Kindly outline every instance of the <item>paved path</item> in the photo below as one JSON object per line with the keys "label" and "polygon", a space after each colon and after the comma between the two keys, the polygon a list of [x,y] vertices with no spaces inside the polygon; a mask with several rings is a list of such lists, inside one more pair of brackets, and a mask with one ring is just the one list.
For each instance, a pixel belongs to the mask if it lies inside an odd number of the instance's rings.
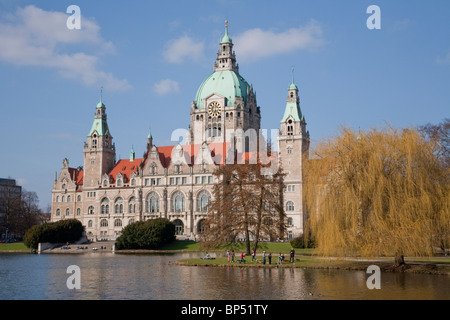
{"label": "paved path", "polygon": [[46,249],[41,253],[76,253],[99,252],[112,252],[113,244],[114,246],[115,241],[103,241],[99,242],[95,242],[86,244],[70,244],[67,246],[59,246],[55,248],[51,249]]}

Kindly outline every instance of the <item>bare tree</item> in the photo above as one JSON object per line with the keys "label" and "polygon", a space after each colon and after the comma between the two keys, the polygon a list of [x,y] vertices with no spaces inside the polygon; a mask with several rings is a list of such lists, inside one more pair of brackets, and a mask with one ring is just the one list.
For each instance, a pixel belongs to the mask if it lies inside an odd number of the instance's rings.
{"label": "bare tree", "polygon": [[419,131],[424,132],[428,139],[432,140],[439,145],[438,146],[436,154],[438,158],[442,160],[444,164],[448,167],[450,167],[450,119],[447,118],[437,125],[429,124],[419,127]]}
{"label": "bare tree", "polygon": [[317,245],[318,251],[325,255],[394,255],[396,265],[404,264],[404,255],[432,255],[434,246],[449,247],[450,235],[450,187],[449,170],[437,156],[438,145],[433,141],[427,141],[417,130],[407,129],[398,131],[391,128],[385,131],[373,130],[365,134],[344,129],[341,135],[316,147],[311,160],[307,162],[305,181],[306,203],[309,214],[307,225]]}
{"label": "bare tree", "polygon": [[264,175],[261,164],[228,164],[217,169],[214,174],[219,179],[220,183],[216,184],[213,189],[214,199],[210,204],[208,216],[205,222],[205,228],[202,238],[202,242],[207,245],[230,245],[235,243],[240,239],[244,239],[247,254],[250,254],[251,243],[253,239],[253,250],[256,251],[259,239],[264,238],[270,239],[277,237],[282,237],[285,215],[283,207],[280,203],[280,193],[283,189],[282,170],[272,175]]}
{"label": "bare tree", "polygon": [[41,212],[38,206],[39,201],[36,193],[23,190],[21,192],[17,192],[15,188],[8,188],[4,187],[0,194],[2,210],[5,214],[2,218],[1,224],[3,228],[2,232],[6,232],[8,229],[8,237],[21,237],[25,232],[29,228],[34,225],[39,224],[39,216]]}

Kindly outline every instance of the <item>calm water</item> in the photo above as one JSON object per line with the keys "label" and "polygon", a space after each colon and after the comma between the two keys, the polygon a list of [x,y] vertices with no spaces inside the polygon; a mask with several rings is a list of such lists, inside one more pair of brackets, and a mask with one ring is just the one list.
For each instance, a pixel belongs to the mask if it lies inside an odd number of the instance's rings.
{"label": "calm water", "polygon": [[[298,269],[189,267],[170,264],[171,261],[190,257],[193,254],[136,255],[105,253],[96,252],[83,254],[43,254],[39,255],[25,254],[0,254],[0,300],[9,299],[123,299],[186,300],[230,300],[234,299],[257,300],[336,299],[450,299],[450,276],[381,273],[381,290],[369,290],[366,285],[367,273],[358,271]],[[69,290],[65,284],[71,274],[65,273],[69,265],[79,265],[81,272],[81,290]]]}

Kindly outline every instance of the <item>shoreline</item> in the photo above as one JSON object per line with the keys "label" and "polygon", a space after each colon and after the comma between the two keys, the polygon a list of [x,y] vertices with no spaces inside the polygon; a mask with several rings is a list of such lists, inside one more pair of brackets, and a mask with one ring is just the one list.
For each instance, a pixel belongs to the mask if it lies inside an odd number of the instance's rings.
{"label": "shoreline", "polygon": [[224,268],[224,267],[253,268],[296,268],[311,269],[334,270],[363,271],[367,271],[368,266],[375,265],[380,267],[381,272],[410,273],[436,275],[450,275],[450,264],[446,263],[438,263],[411,261],[407,261],[405,265],[398,267],[393,266],[393,258],[391,261],[379,260],[343,258],[323,258],[317,257],[313,258],[304,256],[301,256],[299,260],[297,257],[294,263],[285,262],[281,265],[276,263],[268,264],[255,263],[247,260],[247,263],[229,262],[222,260],[227,258],[219,259],[214,259],[209,261],[200,259],[188,259],[173,261],[171,264],[182,266],[213,267]]}
{"label": "shoreline", "polygon": [[[322,257],[311,254],[296,254],[294,263],[284,262],[280,265],[276,263],[277,257],[272,258],[272,264],[268,264],[263,265],[260,260],[262,254],[257,254],[257,263],[251,261],[251,256],[246,256],[246,263],[228,262],[222,250],[209,250],[216,258],[209,260],[200,259],[204,254],[203,250],[175,249],[169,250],[165,249],[157,250],[136,249],[130,250],[113,250],[112,242],[104,242],[102,243],[92,243],[88,245],[71,245],[69,249],[62,249],[59,247],[42,251],[41,254],[83,254],[93,253],[100,254],[105,253],[124,254],[173,254],[188,253],[193,254],[197,253],[199,257],[171,261],[170,264],[181,266],[216,267],[267,268],[293,268],[316,269],[342,270],[365,271],[371,265],[379,265],[381,272],[412,273],[438,275],[450,275],[450,258],[444,257],[405,257],[405,266],[393,267],[394,257]],[[28,249],[26,250],[0,250],[0,253],[6,253],[37,254]],[[87,247],[87,249],[77,249],[77,247]]]}

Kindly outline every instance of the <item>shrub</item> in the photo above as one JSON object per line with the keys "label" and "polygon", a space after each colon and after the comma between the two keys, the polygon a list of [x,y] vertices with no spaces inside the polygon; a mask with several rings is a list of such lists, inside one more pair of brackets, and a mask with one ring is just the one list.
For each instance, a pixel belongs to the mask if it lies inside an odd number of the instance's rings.
{"label": "shrub", "polygon": [[308,248],[314,248],[314,242],[311,240],[309,240],[305,241],[303,236],[299,236],[291,240],[290,243],[293,248],[299,248],[297,249]]}
{"label": "shrub", "polygon": [[116,249],[120,250],[123,249],[158,249],[161,245],[175,241],[175,224],[166,219],[162,218],[158,218],[156,219],[148,220],[144,222],[138,221],[127,226],[122,230],[122,234],[116,239]]}
{"label": "shrub", "polygon": [[39,242],[59,243],[74,242],[80,239],[83,231],[83,227],[80,221],[76,219],[67,219],[56,222],[43,224],[44,225],[36,225],[28,229],[25,234],[24,239],[24,243],[28,248],[37,249]]}

